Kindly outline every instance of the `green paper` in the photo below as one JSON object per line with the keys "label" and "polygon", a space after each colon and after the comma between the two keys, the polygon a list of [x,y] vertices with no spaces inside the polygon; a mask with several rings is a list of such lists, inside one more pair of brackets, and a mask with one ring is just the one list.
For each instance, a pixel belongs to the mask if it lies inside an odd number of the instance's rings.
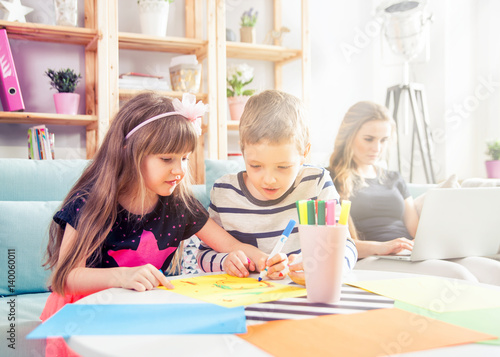
{"label": "green paper", "polygon": [[371,292],[437,312],[463,311],[485,309],[493,309],[500,308],[500,290],[486,287],[468,284],[464,281],[431,276],[424,276],[420,277],[396,279],[347,282],[345,283]]}
{"label": "green paper", "polygon": [[[479,341],[478,343],[496,345],[500,345],[500,308],[462,311],[445,312],[441,313],[436,312],[413,305],[399,301],[395,301],[394,307],[424,316],[473,330],[497,336],[498,338],[494,340]],[[420,322],[425,327],[425,319]]]}

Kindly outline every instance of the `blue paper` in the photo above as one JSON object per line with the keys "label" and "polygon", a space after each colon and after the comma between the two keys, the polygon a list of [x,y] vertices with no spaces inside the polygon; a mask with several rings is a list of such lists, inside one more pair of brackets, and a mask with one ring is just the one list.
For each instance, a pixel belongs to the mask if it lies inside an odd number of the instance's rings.
{"label": "blue paper", "polygon": [[54,337],[68,337],[78,335],[152,335],[175,334],[233,334],[246,332],[246,320],[243,306],[231,308],[227,308],[212,304],[140,304],[98,305],[68,304],[30,333],[26,338],[31,339]]}

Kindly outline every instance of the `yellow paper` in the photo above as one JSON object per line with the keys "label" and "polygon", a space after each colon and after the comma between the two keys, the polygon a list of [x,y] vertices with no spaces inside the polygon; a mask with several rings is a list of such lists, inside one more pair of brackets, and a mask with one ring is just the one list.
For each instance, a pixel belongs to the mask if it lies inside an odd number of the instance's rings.
{"label": "yellow paper", "polygon": [[455,279],[446,279],[437,277],[427,276],[426,277],[365,281],[357,282],[346,282],[346,284],[360,288],[368,291],[430,310],[438,312],[445,312],[495,308],[500,307],[500,290],[489,289],[485,287],[467,284]]}
{"label": "yellow paper", "polygon": [[[306,296],[306,289],[267,281],[258,282],[255,278],[240,278],[224,274],[217,275],[209,275],[183,279],[171,280],[176,289],[170,291],[226,307],[233,307],[243,305],[247,305],[277,300],[285,298],[302,296]],[[160,288],[166,289],[161,286]]]}

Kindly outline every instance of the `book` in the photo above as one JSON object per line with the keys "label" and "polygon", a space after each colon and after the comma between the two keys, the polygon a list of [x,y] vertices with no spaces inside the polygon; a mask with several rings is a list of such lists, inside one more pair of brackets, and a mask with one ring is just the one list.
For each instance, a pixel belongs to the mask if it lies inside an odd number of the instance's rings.
{"label": "book", "polygon": [[16,70],[6,30],[1,28],[0,33],[0,98],[4,111],[24,111],[25,108],[20,87]]}
{"label": "book", "polygon": [[119,88],[127,89],[140,90],[170,91],[171,89],[168,81],[161,76],[150,75],[134,72],[129,72],[120,75],[118,82]]}
{"label": "book", "polygon": [[28,130],[28,158],[35,160],[50,160],[54,159],[54,134],[49,132],[45,125],[37,125],[39,126],[30,127]]}

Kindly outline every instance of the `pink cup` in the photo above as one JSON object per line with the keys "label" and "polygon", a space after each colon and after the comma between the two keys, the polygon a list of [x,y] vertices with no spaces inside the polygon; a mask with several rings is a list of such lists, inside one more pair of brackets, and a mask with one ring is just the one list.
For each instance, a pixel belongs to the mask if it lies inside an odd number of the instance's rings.
{"label": "pink cup", "polygon": [[307,296],[308,301],[319,303],[334,303],[340,300],[342,280],[342,272],[343,262],[345,258],[345,248],[348,231],[347,226],[341,225],[332,226],[310,225],[299,225],[299,234],[301,247],[303,258]]}

